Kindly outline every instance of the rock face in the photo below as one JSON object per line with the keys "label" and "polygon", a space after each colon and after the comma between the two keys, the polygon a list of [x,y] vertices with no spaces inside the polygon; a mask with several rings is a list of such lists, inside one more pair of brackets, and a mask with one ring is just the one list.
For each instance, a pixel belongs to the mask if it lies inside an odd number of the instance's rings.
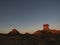
{"label": "rock face", "polygon": [[42,33],[39,29],[38,31],[34,32],[34,35],[40,35]]}
{"label": "rock face", "polygon": [[12,31],[7,34],[12,35],[20,35],[20,33],[16,30],[18,29],[12,29]]}
{"label": "rock face", "polygon": [[39,30],[33,33],[35,35],[47,34],[51,33],[52,34],[60,34],[60,30],[54,30],[48,29],[50,30]]}

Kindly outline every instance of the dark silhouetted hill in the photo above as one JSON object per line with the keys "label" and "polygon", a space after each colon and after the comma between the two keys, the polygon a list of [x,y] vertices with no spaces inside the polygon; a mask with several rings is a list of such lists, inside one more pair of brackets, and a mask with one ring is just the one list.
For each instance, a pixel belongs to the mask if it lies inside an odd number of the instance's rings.
{"label": "dark silhouetted hill", "polygon": [[51,33],[49,34],[60,34],[60,30],[50,30],[52,29],[46,31],[44,30],[36,30],[38,31],[34,32],[34,35],[40,35],[44,33],[47,34]]}
{"label": "dark silhouetted hill", "polygon": [[38,31],[34,32],[34,35],[38,35],[42,34],[41,30],[36,30]]}
{"label": "dark silhouetted hill", "polygon": [[7,34],[9,35],[13,35],[11,36],[15,35],[13,36],[17,35],[21,35],[21,33],[16,30],[18,29],[12,29],[12,31]]}

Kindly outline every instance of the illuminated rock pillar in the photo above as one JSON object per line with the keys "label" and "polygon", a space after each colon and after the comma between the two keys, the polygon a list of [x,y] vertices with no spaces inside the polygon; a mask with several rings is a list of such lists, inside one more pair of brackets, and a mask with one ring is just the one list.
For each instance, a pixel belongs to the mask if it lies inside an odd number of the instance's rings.
{"label": "illuminated rock pillar", "polygon": [[49,31],[49,24],[43,24],[43,30],[47,31],[48,29]]}

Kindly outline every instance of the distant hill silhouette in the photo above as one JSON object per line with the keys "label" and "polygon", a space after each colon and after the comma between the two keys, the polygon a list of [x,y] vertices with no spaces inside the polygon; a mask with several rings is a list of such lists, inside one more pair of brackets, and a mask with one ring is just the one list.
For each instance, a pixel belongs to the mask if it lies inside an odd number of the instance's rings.
{"label": "distant hill silhouette", "polygon": [[12,31],[7,34],[10,35],[19,35],[22,34],[18,32],[17,29],[12,29]]}
{"label": "distant hill silhouette", "polygon": [[32,34],[36,35],[40,35],[42,33],[41,30],[38,30]]}
{"label": "distant hill silhouette", "polygon": [[60,30],[54,30],[48,29],[50,30],[38,30],[32,34],[36,35],[40,35],[44,33],[45,33],[49,34],[47,33],[55,34],[60,34]]}

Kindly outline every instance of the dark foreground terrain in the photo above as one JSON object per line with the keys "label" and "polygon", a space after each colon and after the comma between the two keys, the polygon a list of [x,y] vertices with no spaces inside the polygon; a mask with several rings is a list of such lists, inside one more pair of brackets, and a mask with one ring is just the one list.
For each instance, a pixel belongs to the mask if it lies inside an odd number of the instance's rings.
{"label": "dark foreground terrain", "polygon": [[1,34],[0,37],[0,45],[60,45],[60,34],[53,34],[47,33],[49,34],[43,33],[39,35],[30,34],[26,33],[27,34],[14,35],[10,35],[6,34],[5,36],[5,34]]}

